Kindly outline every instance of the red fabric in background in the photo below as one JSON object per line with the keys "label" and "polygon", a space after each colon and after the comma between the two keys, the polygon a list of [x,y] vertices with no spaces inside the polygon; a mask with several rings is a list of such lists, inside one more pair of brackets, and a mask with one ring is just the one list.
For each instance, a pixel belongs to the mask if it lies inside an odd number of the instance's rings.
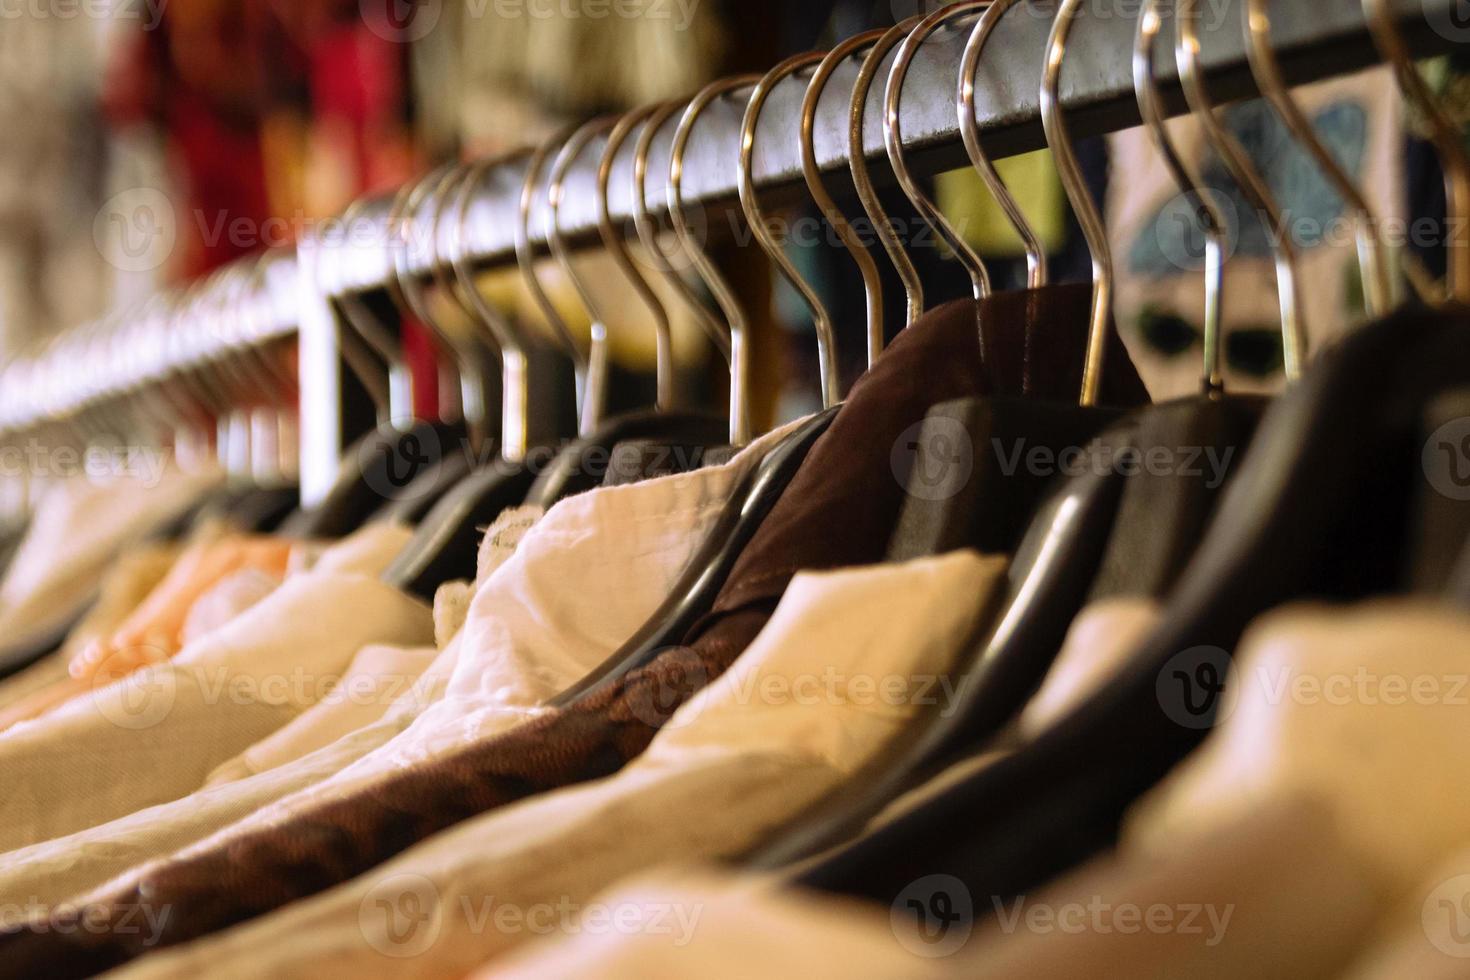
{"label": "red fabric in background", "polygon": [[[140,31],[132,44],[124,45],[105,86],[104,113],[117,129],[149,122],[160,131],[177,186],[175,201],[180,245],[178,275],[189,281],[260,249],[269,229],[297,230],[302,214],[273,214],[272,204],[296,200],[291,188],[271,188],[262,140],[265,123],[278,115],[302,119],[346,158],[342,201],[400,185],[413,176],[413,162],[404,142],[408,114],[407,47],[369,29],[357,0],[172,0],[156,30]],[[424,417],[436,417],[438,375],[436,346],[422,324],[404,320],[404,355],[414,374],[417,411]]]}

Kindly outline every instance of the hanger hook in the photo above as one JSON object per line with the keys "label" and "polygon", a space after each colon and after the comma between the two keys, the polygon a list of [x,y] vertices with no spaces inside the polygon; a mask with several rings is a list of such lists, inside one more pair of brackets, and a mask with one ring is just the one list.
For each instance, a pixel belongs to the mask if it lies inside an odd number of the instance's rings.
{"label": "hanger hook", "polygon": [[[1356,215],[1356,242],[1367,310],[1373,316],[1385,315],[1394,304],[1394,287],[1388,254],[1378,236],[1381,224],[1365,197],[1331,152],[1317,136],[1310,122],[1293,97],[1283,77],[1271,40],[1271,20],[1268,0],[1247,0],[1243,13],[1248,58],[1257,86],[1296,141],[1306,149],[1340,197]],[[1417,292],[1429,286],[1430,278],[1412,253],[1405,251],[1403,256],[1409,280]]]}
{"label": "hanger hook", "polygon": [[1290,381],[1298,378],[1307,353],[1307,341],[1297,274],[1298,252],[1280,207],[1267,183],[1252,163],[1245,149],[1218,119],[1204,81],[1200,57],[1197,0],[1177,0],[1176,61],[1186,99],[1206,138],[1250,202],[1265,218],[1274,234],[1272,248],[1277,274],[1277,288],[1282,324],[1285,374]]}
{"label": "hanger hook", "polygon": [[1176,184],[1189,199],[1205,235],[1205,287],[1202,389],[1207,396],[1223,392],[1224,384],[1221,355],[1222,341],[1223,276],[1227,246],[1227,223],[1212,194],[1195,171],[1179,152],[1167,128],[1156,72],[1155,46],[1162,26],[1162,0],[1145,0],[1135,41],[1132,64],[1135,92],[1146,130]]}
{"label": "hanger hook", "polygon": [[572,360],[578,374],[579,388],[586,375],[589,360],[580,348],[567,325],[543,288],[535,271],[535,256],[530,234],[530,221],[537,190],[552,154],[570,138],[572,130],[564,130],[557,133],[534,150],[529,159],[519,201],[519,218],[516,229],[515,244],[517,259],[524,282],[539,310],[549,323],[563,349]]}
{"label": "hanger hook", "polygon": [[689,284],[671,263],[659,238],[659,230],[649,206],[646,183],[652,146],[658,133],[666,123],[683,109],[682,103],[669,102],[655,108],[647,120],[635,146],[633,175],[634,213],[635,227],[645,252],[665,279],[685,301],[729,367],[731,360],[731,344],[729,327],[720,323]]}
{"label": "hanger hook", "polygon": [[868,366],[872,366],[883,350],[885,341],[882,281],[877,264],[825,185],[815,148],[815,123],[821,99],[833,74],[852,55],[876,42],[885,32],[882,28],[853,36],[834,48],[819,63],[808,85],[802,105],[801,128],[801,152],[803,172],[809,191],[830,224],[837,232],[844,246],[858,267],[865,284]]}
{"label": "hanger hook", "polygon": [[788,57],[759,80],[754,87],[742,121],[738,187],[741,205],[747,222],[757,241],[811,310],[818,344],[823,407],[830,408],[841,400],[840,382],[836,365],[837,347],[831,316],[818,291],[802,277],[799,271],[772,234],[760,207],[753,174],[756,133],[761,113],[776,85],[804,68],[818,64],[824,56],[819,52],[810,52]]}
{"label": "hanger hook", "polygon": [[1002,179],[983,147],[976,115],[976,80],[983,50],[996,27],[1018,0],[995,0],[984,11],[971,34],[964,50],[959,78],[957,97],[959,125],[963,141],[971,162],[1024,245],[1028,270],[1027,288],[1038,289],[1047,284],[1049,278],[1047,254],[1040,239],[1016,199]]}
{"label": "hanger hook", "polygon": [[[317,287],[336,292],[334,305],[339,309],[356,339],[365,345],[370,354],[351,342],[343,346],[343,357],[372,397],[378,412],[378,424],[405,425],[413,418],[412,378],[404,359],[399,341],[342,280],[342,267],[354,245],[353,225],[359,220],[367,203],[365,199],[357,199],[345,210],[341,220],[344,238],[333,247],[323,250],[334,259],[332,269],[337,275],[337,282],[319,282]],[[369,372],[368,361],[373,354],[382,361],[386,377],[383,384]]]}
{"label": "hanger hook", "polygon": [[1470,215],[1470,156],[1466,153],[1460,126],[1450,118],[1429,90],[1412,58],[1395,21],[1391,5],[1385,0],[1362,0],[1370,32],[1379,51],[1392,65],[1405,96],[1429,124],[1431,140],[1439,156],[1445,176],[1447,211],[1450,233],[1446,236],[1447,286],[1449,298],[1461,304],[1470,304],[1470,245],[1456,229],[1463,226],[1463,219]]}
{"label": "hanger hook", "polygon": [[529,392],[527,357],[524,344],[516,328],[504,314],[489,303],[479,289],[470,265],[468,231],[468,218],[476,187],[490,170],[508,158],[478,161],[468,169],[456,195],[453,207],[454,220],[449,253],[450,267],[471,310],[494,338],[501,351],[502,389],[501,422],[501,458],[509,462],[523,461],[529,448],[528,420]]}
{"label": "hanger hook", "polygon": [[461,408],[471,448],[478,453],[486,439],[490,416],[483,353],[475,343],[446,328],[432,310],[426,294],[409,265],[412,252],[419,242],[415,230],[418,213],[425,203],[433,204],[428,236],[430,268],[438,263],[437,233],[447,195],[456,178],[456,167],[451,164],[440,166],[398,196],[389,220],[393,274],[389,279],[389,291],[395,302],[431,330],[452,353],[460,389]]}
{"label": "hanger hook", "polygon": [[702,89],[686,107],[675,134],[671,155],[667,196],[668,209],[679,241],[720,306],[731,328],[730,442],[735,446],[745,446],[750,440],[750,425],[748,417],[749,387],[749,330],[746,315],[728,282],[695,239],[687,220],[682,185],[686,152],[696,121],[715,100],[739,89],[755,85],[761,79],[753,74],[715,81]]}
{"label": "hanger hook", "polygon": [[982,259],[948,221],[937,206],[928,196],[908,168],[904,149],[901,114],[903,87],[910,67],[924,41],[941,27],[960,17],[969,15],[989,5],[992,0],[958,0],[927,15],[903,40],[890,71],[884,95],[883,127],[885,144],[890,162],[901,188],[927,222],[950,247],[970,274],[974,298],[983,300],[992,290],[990,277]]}
{"label": "hanger hook", "polygon": [[865,129],[867,103],[872,84],[886,55],[906,37],[923,19],[922,15],[915,15],[887,30],[874,44],[860,67],[849,107],[849,124],[848,141],[850,170],[859,199],[885,251],[897,272],[906,294],[906,325],[915,322],[925,311],[924,289],[917,271],[896,233],[872,180],[866,152]]}
{"label": "hanger hook", "polygon": [[565,201],[565,181],[571,167],[593,139],[610,131],[616,123],[614,117],[593,120],[579,127],[563,145],[551,167],[547,190],[550,213],[547,227],[548,239],[553,257],[571,282],[590,318],[590,344],[581,419],[579,430],[585,436],[593,432],[602,419],[605,407],[608,369],[608,339],[607,320],[604,309],[575,267],[561,228],[562,207]]}
{"label": "hanger hook", "polygon": [[1082,0],[1062,0],[1051,28],[1046,49],[1040,99],[1042,120],[1047,142],[1053,153],[1064,188],[1081,227],[1091,255],[1094,288],[1080,404],[1093,407],[1098,401],[1107,335],[1110,324],[1114,284],[1113,261],[1103,218],[1091,195],[1076,155],[1060,103],[1059,93],[1062,70],[1069,35]]}
{"label": "hanger hook", "polygon": [[611,214],[610,193],[611,178],[617,156],[636,127],[648,119],[657,106],[639,107],[619,118],[610,133],[597,172],[598,229],[603,245],[652,316],[656,347],[656,408],[661,411],[671,409],[673,402],[673,360],[671,323],[664,305],[654,289],[638,268],[625,239],[614,226]]}

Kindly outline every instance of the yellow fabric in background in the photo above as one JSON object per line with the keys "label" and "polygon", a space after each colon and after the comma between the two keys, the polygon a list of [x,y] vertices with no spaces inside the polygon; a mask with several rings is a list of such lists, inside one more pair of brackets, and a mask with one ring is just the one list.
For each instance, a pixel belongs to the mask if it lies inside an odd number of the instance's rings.
{"label": "yellow fabric in background", "polygon": [[[974,249],[983,256],[1014,257],[1024,254],[1023,244],[977,172],[970,167],[940,175],[937,179],[937,201],[943,213]],[[1052,253],[1063,247],[1066,231],[1063,190],[1049,150],[1038,151],[996,161],[996,169],[1014,196],[1045,249]]]}

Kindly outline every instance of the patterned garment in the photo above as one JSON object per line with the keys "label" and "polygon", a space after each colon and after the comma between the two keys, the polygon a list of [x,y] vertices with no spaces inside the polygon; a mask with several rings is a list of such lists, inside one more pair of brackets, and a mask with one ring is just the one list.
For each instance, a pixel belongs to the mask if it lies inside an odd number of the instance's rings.
{"label": "patterned garment", "polygon": [[[1194,395],[1199,389],[1202,366],[1205,238],[1191,199],[1177,188],[1147,132],[1134,128],[1108,137],[1112,173],[1129,177],[1110,181],[1107,198],[1110,240],[1117,263],[1117,298],[1114,311],[1125,341],[1155,399]],[[1298,274],[1309,354],[1322,349],[1363,319],[1365,304],[1351,213],[1314,161],[1267,102],[1257,99],[1223,108],[1220,119],[1248,155],[1282,209],[1287,230],[1299,253]],[[1275,392],[1284,383],[1282,334],[1272,253],[1273,233],[1214,153],[1193,118],[1170,120],[1169,130],[1183,157],[1194,166],[1227,224],[1227,255],[1222,302],[1222,359],[1227,385],[1237,392]],[[1401,107],[1395,84],[1386,68],[1299,88],[1293,93],[1320,139],[1364,193],[1386,242],[1401,244],[1408,230],[1403,176]]]}
{"label": "patterned garment", "polygon": [[[1062,285],[1039,293],[999,294],[979,309],[967,300],[939,307],[906,331],[858,385],[741,558],[711,612],[678,647],[576,702],[453,755],[345,797],[330,799],[285,825],[266,829],[221,848],[185,853],[114,892],[99,894],[82,906],[0,933],[0,977],[79,977],[101,972],[156,948],[185,942],[245,921],[363,873],[440,830],[520,799],[613,774],[644,751],[665,722],[687,700],[726,670],[761,631],[796,572],[866,565],[881,561],[906,493],[895,467],[896,443],[937,402],[993,392],[1073,400],[1080,386],[1090,287]],[[1112,337],[1104,399],[1120,406],[1143,404],[1148,396],[1116,338]]]}

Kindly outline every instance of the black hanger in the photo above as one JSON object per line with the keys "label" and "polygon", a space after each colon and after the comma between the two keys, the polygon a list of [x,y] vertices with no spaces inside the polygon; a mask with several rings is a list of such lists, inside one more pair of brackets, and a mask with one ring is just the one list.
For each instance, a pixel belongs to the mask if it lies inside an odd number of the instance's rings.
{"label": "black hanger", "polygon": [[1470,541],[1470,420],[1470,389],[1458,389],[1436,399],[1427,406],[1421,429],[1423,479],[1419,483],[1415,497],[1411,550],[1405,574],[1410,592],[1433,596],[1451,592]]}
{"label": "black hanger", "polygon": [[1137,454],[1125,463],[1128,475],[1111,536],[1088,600],[1122,596],[1164,598],[1187,564],[1206,529],[1235,465],[1244,457],[1268,400],[1257,397],[1201,397],[1158,405],[1140,414]]}
{"label": "black hanger", "polygon": [[310,511],[298,511],[281,524],[278,532],[286,536],[307,539],[336,539],[351,533],[364,525],[382,510],[387,501],[417,478],[439,458],[433,447],[458,446],[457,429],[452,426],[417,421],[405,430],[385,424],[369,432],[348,449],[340,466],[338,478],[322,502]]}
{"label": "black hanger", "polygon": [[549,508],[561,499],[602,486],[610,467],[613,453],[620,442],[639,441],[669,449],[666,459],[675,466],[692,464],[705,450],[724,445],[728,423],[724,418],[710,414],[669,411],[648,411],[616,416],[606,421],[591,435],[574,440],[560,451],[537,479],[528,496],[527,503]]}
{"label": "black hanger", "polygon": [[467,452],[446,454],[433,463],[403,491],[400,499],[390,502],[374,515],[373,521],[385,521],[412,527],[417,527],[439,503],[474,471],[473,453]]}
{"label": "black hanger", "polygon": [[813,417],[770,449],[735,490],[699,551],[693,556],[670,595],[641,630],[603,664],[551,702],[563,707],[595,688],[644,666],[667,648],[680,644],[699,619],[708,613],[743,550],[794,477],[815,441],[827,430],[838,411],[835,407]]}
{"label": "black hanger", "polygon": [[452,488],[424,518],[417,532],[382,577],[386,583],[431,602],[439,586],[453,579],[475,579],[480,534],[505,510],[521,505],[532,485],[535,475],[524,462],[497,460],[467,476]]}
{"label": "black hanger", "polygon": [[[916,877],[940,871],[961,877],[982,906],[984,896],[1009,897],[1026,892],[1112,843],[1125,808],[1197,745],[1208,731],[1223,688],[1218,673],[1250,620],[1282,602],[1304,596],[1354,597],[1398,587],[1398,555],[1405,551],[1405,515],[1418,468],[1420,419],[1423,407],[1440,392],[1470,381],[1470,332],[1463,314],[1400,314],[1351,335],[1269,411],[1248,455],[1231,482],[1205,539],[1173,593],[1165,618],[1114,682],[1030,745],[966,780],[800,877],[804,885],[889,901]],[[1160,681],[1173,673],[1183,685],[1178,691]]]}
{"label": "black hanger", "polygon": [[662,440],[646,439],[630,439],[614,446],[608,472],[603,482],[603,486],[618,486],[728,463],[738,451],[734,447],[672,444]]}
{"label": "black hanger", "polygon": [[1452,579],[1448,593],[1450,600],[1470,609],[1470,541],[1466,546],[1462,553],[1457,569]]}
{"label": "black hanger", "polygon": [[292,486],[229,488],[212,497],[206,504],[191,515],[190,528],[210,517],[220,517],[236,530],[247,533],[269,534],[275,531],[298,507],[300,496],[299,488]]}
{"label": "black hanger", "polygon": [[[1089,468],[1079,476],[1062,482],[1030,523],[1008,569],[1004,593],[995,607],[981,617],[983,638],[962,689],[970,696],[965,717],[945,722],[937,710],[927,716],[870,767],[792,822],[783,833],[750,856],[749,866],[771,870],[811,856],[847,839],[932,767],[955,736],[956,727],[993,733],[1011,716],[1016,699],[1039,684],[1096,572],[1122,489],[1123,476],[1112,468],[1102,471]],[[1116,453],[1135,445],[1136,424],[1125,419],[1097,437],[1096,445]],[[1025,645],[1027,655],[1015,655],[1015,647]],[[984,406],[978,400],[960,405]],[[991,536],[1005,532],[986,528]]]}

